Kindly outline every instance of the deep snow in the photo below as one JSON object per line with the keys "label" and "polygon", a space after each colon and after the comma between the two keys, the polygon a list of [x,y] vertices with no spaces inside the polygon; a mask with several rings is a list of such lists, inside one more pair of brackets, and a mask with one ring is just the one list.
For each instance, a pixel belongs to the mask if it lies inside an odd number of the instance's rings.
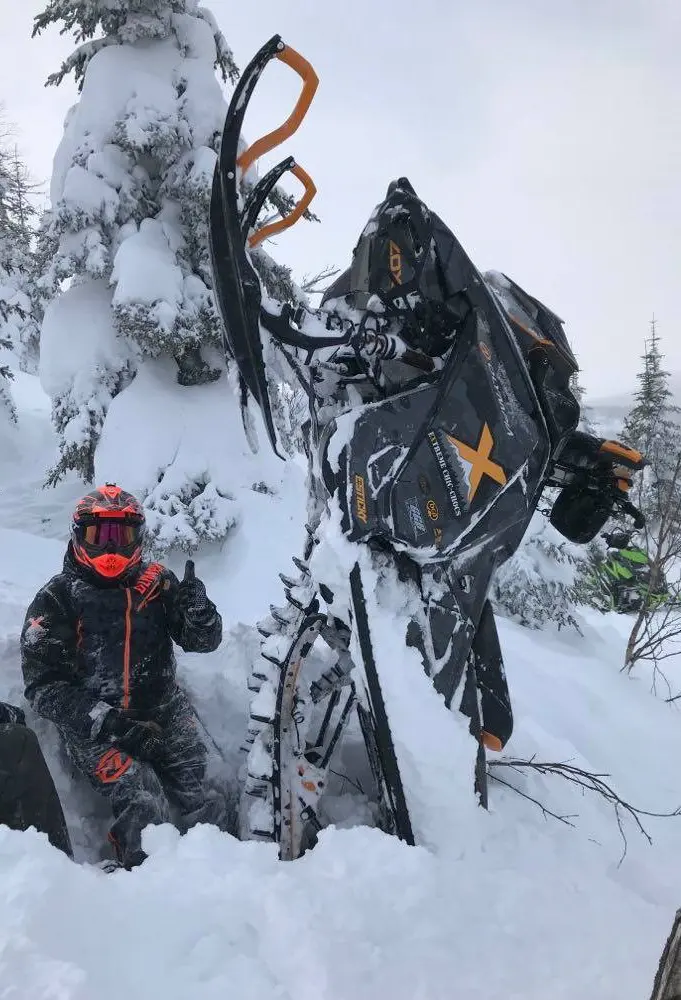
{"label": "deep snow", "polygon": [[[433,848],[410,848],[368,827],[326,830],[315,850],[296,863],[278,863],[274,846],[243,842],[206,826],[181,837],[168,827],[148,831],[146,846],[151,856],[139,870],[106,875],[92,866],[105,825],[103,812],[63,768],[52,729],[36,723],[64,802],[81,864],[72,864],[36,833],[0,832],[0,998],[74,1000],[186,1000],[291,998],[297,1000],[431,1000],[435,998],[641,1000],[648,996],[659,953],[681,895],[681,819],[646,819],[652,847],[624,819],[628,848],[625,860],[615,816],[607,804],[553,778],[502,772],[504,777],[560,815],[573,815],[573,830],[506,788],[492,784],[490,813],[473,808],[462,779],[447,786],[455,761],[429,774],[425,826],[435,831]],[[587,614],[582,632],[529,631],[502,619],[499,625],[517,722],[508,755],[573,762],[609,775],[618,792],[638,806],[668,811],[680,804],[681,719],[678,710],[651,695],[649,682],[620,674],[626,620]],[[241,518],[219,551],[198,554],[197,565],[229,628],[222,648],[210,656],[180,656],[181,674],[226,759],[215,767],[233,777],[246,720],[245,676],[258,642],[251,626],[281,594],[277,574],[301,548],[304,496],[301,469],[282,465],[276,495],[254,492],[248,476],[237,477]],[[25,607],[35,591],[61,564],[70,505],[82,489],[75,481],[45,492],[39,486],[54,447],[47,402],[34,378],[20,374],[13,389],[21,417],[18,429],[0,428],[0,697],[21,698],[18,640]],[[427,713],[439,707],[420,698]],[[435,737],[424,733],[419,749]]]}

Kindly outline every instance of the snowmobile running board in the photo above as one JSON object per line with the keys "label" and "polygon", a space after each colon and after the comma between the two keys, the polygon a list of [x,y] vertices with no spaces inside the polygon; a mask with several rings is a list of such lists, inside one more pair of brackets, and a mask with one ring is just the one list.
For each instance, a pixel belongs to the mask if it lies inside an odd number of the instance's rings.
{"label": "snowmobile running board", "polygon": [[351,596],[356,630],[359,642],[371,709],[373,716],[372,722],[379,756],[387,802],[395,827],[395,834],[410,846],[414,846],[415,841],[383,697],[374,656],[359,564],[355,563],[350,573]]}
{"label": "snowmobile running board", "polygon": [[[290,157],[275,166],[249,192],[244,207],[240,210],[240,185],[257,159],[275,148],[295,133],[306,115],[318,87],[318,77],[306,59],[275,35],[259,50],[242,75],[233,93],[225,120],[219,158],[214,172],[210,209],[210,246],[216,298],[225,333],[225,352],[235,360],[246,387],[260,407],[271,444],[277,455],[277,435],[270,406],[259,329],[261,294],[259,279],[249,259],[246,248],[253,249],[264,240],[289,228],[303,215],[316,193],[315,185],[307,173]],[[302,79],[303,87],[295,107],[284,123],[258,140],[239,154],[241,131],[248,105],[261,75],[274,57],[294,70]],[[283,218],[254,230],[259,212],[281,176],[289,171],[304,185],[304,194],[292,210]]]}

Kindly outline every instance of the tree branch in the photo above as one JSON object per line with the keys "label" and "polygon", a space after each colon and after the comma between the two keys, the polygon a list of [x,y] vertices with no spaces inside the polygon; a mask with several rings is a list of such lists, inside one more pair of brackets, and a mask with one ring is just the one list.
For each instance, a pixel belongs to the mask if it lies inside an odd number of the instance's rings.
{"label": "tree branch", "polygon": [[623,819],[626,814],[632,819],[640,833],[652,845],[652,838],[643,825],[639,817],[670,818],[681,816],[681,806],[668,813],[645,810],[634,806],[619,796],[604,779],[609,778],[609,774],[591,772],[575,766],[568,762],[539,762],[534,757],[529,760],[509,758],[488,762],[488,774],[494,780],[506,785],[541,808],[544,814],[560,820],[567,825],[574,826],[569,820],[573,817],[559,815],[550,811],[540,802],[509,783],[498,778],[494,771],[501,768],[507,768],[520,772],[531,770],[543,775],[554,774],[584,790],[593,792],[605,799],[613,808],[623,845],[623,853],[617,865],[621,865],[627,853],[627,840],[624,830]]}

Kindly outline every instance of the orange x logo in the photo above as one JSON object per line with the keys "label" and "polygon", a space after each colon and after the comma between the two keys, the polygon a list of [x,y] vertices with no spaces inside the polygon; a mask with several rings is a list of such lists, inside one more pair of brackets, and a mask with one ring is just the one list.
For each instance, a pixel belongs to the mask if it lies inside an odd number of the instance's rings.
{"label": "orange x logo", "polygon": [[474,448],[447,434],[447,440],[455,446],[462,460],[470,466],[469,475],[469,486],[468,501],[473,500],[484,475],[486,475],[502,486],[507,482],[506,474],[500,465],[492,461],[490,457],[494,445],[494,441],[489,426],[485,423],[482,430],[478,444]]}

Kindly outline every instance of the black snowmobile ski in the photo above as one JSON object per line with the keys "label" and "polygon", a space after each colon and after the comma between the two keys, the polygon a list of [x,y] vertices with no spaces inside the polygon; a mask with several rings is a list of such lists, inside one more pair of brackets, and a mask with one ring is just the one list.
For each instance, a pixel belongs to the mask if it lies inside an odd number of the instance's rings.
{"label": "black snowmobile ski", "polygon": [[[233,93],[225,121],[218,163],[214,173],[210,210],[210,245],[216,299],[223,324],[226,352],[235,359],[241,376],[249,391],[260,407],[271,444],[277,455],[277,436],[270,405],[259,331],[261,292],[259,280],[246,252],[246,243],[251,249],[263,240],[293,225],[308,207],[317,190],[309,176],[290,156],[275,167],[251,189],[242,210],[241,206],[240,185],[256,159],[273,149],[296,131],[303,120],[316,91],[318,79],[312,67],[301,55],[284,43],[279,35],[275,35],[259,50],[242,75]],[[285,123],[238,154],[241,130],[248,105],[261,74],[273,58],[280,59],[302,77],[303,88],[295,108]],[[293,210],[285,217],[249,234],[257,219],[260,210],[279,179],[285,172],[291,172],[304,185],[305,193]]]}

